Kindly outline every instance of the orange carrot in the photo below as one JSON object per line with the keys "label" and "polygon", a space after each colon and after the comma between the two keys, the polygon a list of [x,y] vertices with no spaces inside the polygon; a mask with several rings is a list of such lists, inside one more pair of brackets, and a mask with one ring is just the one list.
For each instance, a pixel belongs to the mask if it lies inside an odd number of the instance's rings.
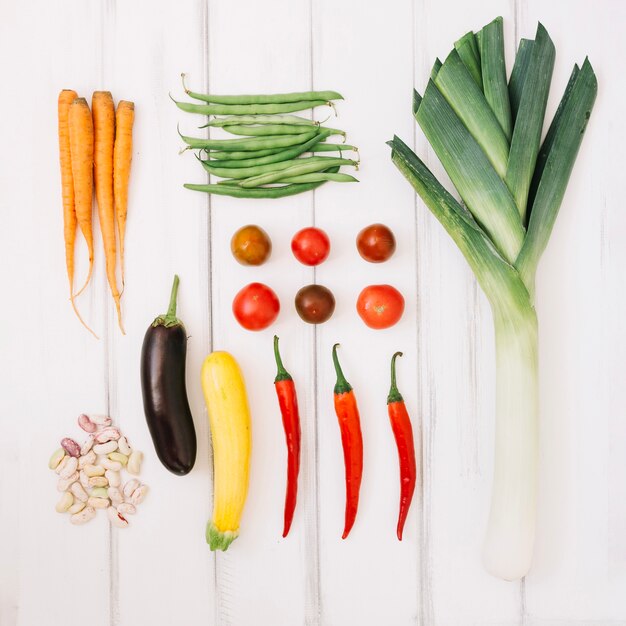
{"label": "orange carrot", "polygon": [[94,255],[92,225],[93,168],[93,153],[94,149],[93,136],[93,122],[87,101],[83,98],[76,98],[70,106],[68,119],[70,142],[70,150],[74,192],[75,207],[77,222],[86,241],[89,257],[89,269],[86,282],[76,295],[81,294],[89,282],[93,271],[93,259]]}
{"label": "orange carrot", "polygon": [[115,208],[119,241],[122,284],[122,292],[124,287],[124,244],[126,220],[128,203],[128,188],[132,155],[132,129],[134,121],[134,102],[120,101],[117,106],[116,121],[117,127],[114,150],[114,188]]}
{"label": "orange carrot", "polygon": [[115,219],[113,197],[113,157],[115,133],[115,109],[111,93],[102,91],[93,92],[92,101],[92,111],[94,127],[94,171],[95,189],[98,208],[98,213],[104,248],[107,278],[116,307],[119,327],[124,335],[121,315],[120,296],[116,282],[116,258]]}
{"label": "orange carrot", "polygon": [[70,151],[69,125],[68,120],[70,105],[79,96],[75,91],[65,89],[60,92],[58,99],[58,129],[62,193],[65,251],[67,272],[69,283],[70,300],[75,313],[80,321],[91,333],[95,335],[82,318],[75,304],[73,291],[74,275],[74,253],[77,221],[74,198],[74,187]]}

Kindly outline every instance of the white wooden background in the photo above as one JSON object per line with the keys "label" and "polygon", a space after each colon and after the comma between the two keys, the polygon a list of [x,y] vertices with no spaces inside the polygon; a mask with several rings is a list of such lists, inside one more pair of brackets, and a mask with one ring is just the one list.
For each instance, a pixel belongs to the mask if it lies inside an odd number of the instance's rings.
{"label": "white wooden background", "polygon": [[[382,3],[351,0],[134,0],[2,0],[0,4],[0,64],[3,82],[0,183],[1,316],[0,539],[0,623],[4,626],[323,625],[327,626],[626,625],[626,323],[626,211],[623,206],[625,105],[623,73],[625,5],[618,0],[479,0],[390,0]],[[599,78],[599,96],[550,245],[540,267],[537,301],[541,327],[541,479],[535,560],[531,574],[521,583],[500,582],[483,572],[479,557],[490,493],[494,407],[493,329],[488,306],[460,254],[391,164],[385,142],[395,132],[412,144],[438,173],[442,172],[411,117],[411,87],[422,89],[435,55],[445,56],[455,39],[500,14],[504,16],[509,69],[518,37],[532,37],[540,18],[556,42],[557,58],[548,111],[553,113],[573,65],[589,54]],[[361,151],[360,185],[328,185],[314,194],[262,202],[207,197],[184,190],[181,184],[206,180],[190,154],[180,156],[176,125],[190,132],[198,119],[177,110],[166,94],[181,95],[179,72],[187,71],[196,90],[228,93],[336,89],[345,95],[338,122]],[[60,88],[73,88],[86,97],[99,88],[136,103],[135,146],[127,237],[127,282],[123,300],[127,337],[119,335],[105,279],[98,231],[95,279],[79,306],[102,338],[97,342],[80,327],[67,302],[56,133],[56,98]],[[127,531],[111,531],[103,515],[85,527],[73,527],[53,510],[57,495],[46,461],[62,436],[76,432],[75,419],[80,412],[111,412],[146,457],[143,475],[153,490]],[[203,530],[211,511],[211,456],[206,413],[199,388],[199,367],[210,349],[229,349],[243,365],[252,406],[254,447],[249,496],[239,538],[225,555],[208,552]],[[168,474],[155,458],[142,412],[138,364],[143,333],[154,316],[165,311],[173,272],[181,274],[179,313],[189,330],[188,386],[199,443],[197,466],[185,479]],[[359,396],[365,443],[365,466],[359,517],[349,540],[341,541],[344,495],[340,438],[332,406],[331,344],[339,340],[345,372]],[[424,468],[402,544],[395,539],[398,492],[397,457],[386,414],[389,356],[400,348],[406,355],[399,363],[399,380],[422,445]],[[303,451],[299,501],[291,535],[281,540],[285,471],[283,434],[273,387],[272,332],[281,335],[284,360],[297,381],[303,420]],[[265,281],[279,293],[283,307],[277,325],[256,335],[239,329],[229,310],[233,295],[245,282]],[[389,282],[402,289],[408,303],[403,321],[385,333],[366,330],[353,311],[356,295],[366,283]],[[240,267],[229,255],[229,238],[244,223],[258,223],[270,233],[275,249],[269,264],[257,269]],[[291,305],[297,288],[313,281],[328,285],[338,297],[336,315],[319,329],[302,324]],[[375,267],[360,260],[353,244],[359,228],[374,221],[385,221],[398,235],[398,252],[390,262]],[[315,270],[297,264],[288,245],[295,230],[313,223],[325,229],[333,240],[331,258]]]}

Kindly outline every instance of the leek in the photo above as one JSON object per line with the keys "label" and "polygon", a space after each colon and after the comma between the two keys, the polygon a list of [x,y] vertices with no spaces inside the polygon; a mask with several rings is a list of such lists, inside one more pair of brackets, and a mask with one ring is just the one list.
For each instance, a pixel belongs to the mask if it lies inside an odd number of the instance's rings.
{"label": "leek", "polygon": [[538,262],[548,242],[596,98],[597,80],[588,60],[575,68],[543,143],[541,138],[554,61],[554,47],[544,27],[539,23],[535,40],[522,40],[510,80],[506,81],[502,19],[498,18],[474,35],[470,33],[461,38],[443,64],[437,63],[423,96],[413,91],[413,114],[462,199],[460,203],[447,191],[414,152],[397,136],[390,141],[392,161],[448,232],[468,262],[491,305],[495,328],[496,368],[496,415],[494,472],[491,507],[482,557],[488,572],[510,581],[525,576],[531,565],[535,531],[538,454],[538,331],[534,300],[534,284]]}

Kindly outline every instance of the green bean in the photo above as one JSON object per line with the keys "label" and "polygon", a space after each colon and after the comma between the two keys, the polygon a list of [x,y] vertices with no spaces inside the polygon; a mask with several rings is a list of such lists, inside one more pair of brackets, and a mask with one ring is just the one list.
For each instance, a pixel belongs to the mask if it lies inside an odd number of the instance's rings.
{"label": "green bean", "polygon": [[182,77],[183,83],[183,87],[187,95],[195,99],[210,103],[240,105],[250,104],[293,103],[311,100],[322,100],[326,101],[343,99],[342,95],[334,91],[312,91],[271,94],[239,95],[223,95],[203,94],[192,91],[186,88],[185,82],[183,73]]}
{"label": "green bean", "polygon": [[272,148],[274,149],[269,149],[253,151],[229,152],[224,151],[206,150],[207,153],[211,159],[220,160],[247,160],[253,158],[258,158],[278,153],[284,151],[286,148]]}
{"label": "green bean", "polygon": [[229,185],[205,184],[184,184],[185,188],[192,190],[229,196],[240,198],[279,198],[297,194],[314,189],[323,184],[322,181],[317,183],[312,183],[290,184],[278,187],[254,189],[245,189],[239,186]]}
{"label": "green bean", "polygon": [[322,171],[334,166],[349,165],[357,166],[357,162],[352,160],[328,157],[319,157],[316,159],[323,159],[313,161],[309,159],[299,159],[296,161],[301,161],[287,168],[277,171],[270,172],[249,178],[247,178],[241,182],[241,186],[245,188],[257,187],[275,182],[282,178]]}
{"label": "green bean", "polygon": [[213,127],[222,127],[231,125],[252,124],[283,124],[296,125],[319,126],[319,123],[313,120],[293,115],[253,115],[245,116],[237,115],[228,117],[215,119],[207,123],[203,128],[208,126]]}
{"label": "green bean", "polygon": [[359,182],[357,179],[350,175],[342,173],[337,173],[324,172],[320,173],[313,173],[290,177],[283,178],[276,182],[285,183],[305,183],[329,181],[340,182]]}
{"label": "green bean", "polygon": [[316,131],[312,131],[298,135],[290,135],[259,137],[247,139],[234,139],[222,140],[216,139],[196,138],[180,135],[184,142],[192,148],[201,148],[218,149],[224,151],[248,151],[271,148],[287,147],[303,143],[320,134]]}
{"label": "green bean", "polygon": [[310,151],[312,152],[345,151],[353,151],[358,153],[358,148],[354,146],[345,144],[341,144],[327,143],[321,142],[314,145]]}
{"label": "green bean", "polygon": [[211,104],[201,105],[183,102],[174,101],[177,107],[186,112],[207,115],[236,115],[263,114],[286,113],[300,111],[326,105],[328,104],[328,100],[311,100],[288,103],[274,104]]}
{"label": "green bean", "polygon": [[305,159],[292,159],[282,162],[249,167],[233,168],[225,168],[212,166],[205,161],[201,161],[203,166],[207,172],[221,178],[244,179],[284,170],[302,163],[308,164],[319,163],[323,166],[319,169],[327,169],[335,164],[336,159],[328,157],[309,157]]}
{"label": "green bean", "polygon": [[[235,135],[254,136],[279,135],[288,134],[303,134],[303,127],[300,125],[288,125],[260,125],[256,126],[250,125],[233,125],[223,128],[228,132]],[[340,135],[345,136],[345,132],[339,129],[327,128],[326,130],[330,131],[329,135]]]}
{"label": "green bean", "polygon": [[[311,150],[313,145],[318,142],[320,137],[328,136],[327,130],[323,129],[320,133],[303,144],[291,147],[266,156],[261,156],[257,158],[228,160],[218,159],[218,163],[215,164],[216,167],[233,168],[250,167],[285,161],[293,159],[306,152]],[[247,154],[233,152],[232,154]],[[257,152],[253,154],[261,154],[261,152]]]}

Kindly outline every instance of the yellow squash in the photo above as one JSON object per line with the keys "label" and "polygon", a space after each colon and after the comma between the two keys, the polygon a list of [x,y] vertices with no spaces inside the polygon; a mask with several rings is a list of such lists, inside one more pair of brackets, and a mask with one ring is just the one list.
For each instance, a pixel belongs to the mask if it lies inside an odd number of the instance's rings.
{"label": "yellow squash", "polygon": [[247,494],[251,445],[251,430],[250,415],[244,381],[239,365],[232,355],[226,352],[213,352],[204,361],[201,372],[201,383],[209,416],[213,450],[214,476],[214,501],[213,518],[207,525],[206,538],[211,550],[226,550],[239,533],[239,525]]}

